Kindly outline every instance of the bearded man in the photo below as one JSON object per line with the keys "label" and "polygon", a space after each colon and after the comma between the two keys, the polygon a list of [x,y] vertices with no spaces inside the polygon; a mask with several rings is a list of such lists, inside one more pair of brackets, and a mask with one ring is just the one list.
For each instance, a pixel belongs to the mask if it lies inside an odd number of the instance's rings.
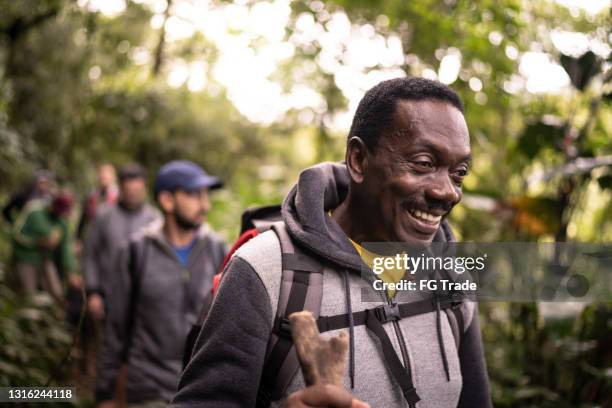
{"label": "bearded man", "polygon": [[210,208],[209,191],[222,187],[222,182],[216,177],[207,174],[200,166],[188,161],[173,161],[163,166],[156,177],[154,193],[163,214],[163,222],[151,225],[132,238],[121,250],[117,259],[116,270],[119,277],[113,287],[113,300],[108,306],[103,346],[98,361],[98,373],[96,383],[96,399],[99,406],[112,406],[116,397],[114,393],[116,378],[122,366],[127,365],[126,396],[127,406],[166,406],[175,392],[182,367],[182,355],[186,336],[196,320],[205,296],[211,289],[213,278],[226,253],[226,245],[204,222]]}

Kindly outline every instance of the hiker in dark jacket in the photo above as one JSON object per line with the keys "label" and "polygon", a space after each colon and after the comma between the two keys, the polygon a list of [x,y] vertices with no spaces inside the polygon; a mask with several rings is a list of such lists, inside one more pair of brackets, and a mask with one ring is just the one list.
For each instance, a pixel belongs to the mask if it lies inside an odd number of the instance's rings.
{"label": "hiker in dark jacket", "polygon": [[223,186],[218,178],[208,175],[196,164],[186,161],[173,161],[160,168],[155,184],[155,196],[164,216],[163,222],[149,227],[137,235],[120,251],[116,268],[120,278],[114,287],[105,328],[104,342],[98,361],[98,375],[96,383],[96,400],[103,405],[111,404],[114,397],[115,381],[121,365],[127,363],[126,398],[128,403],[165,406],[176,391],[179,375],[182,368],[182,354],[186,336],[196,319],[204,298],[211,290],[212,280],[226,253],[226,246],[205,222],[205,217],[210,208],[209,191]]}
{"label": "hiker in dark jacket", "polygon": [[[463,302],[455,314],[433,309],[413,316],[386,320],[371,311],[390,306],[362,277],[361,242],[402,242],[422,244],[455,240],[445,217],[461,199],[461,186],[470,164],[469,134],[458,95],[448,87],[437,82],[416,78],[403,78],[382,82],[367,92],[357,109],[348,138],[345,164],[324,163],[304,170],[282,204],[281,214],[288,237],[310,262],[301,263],[322,263],[322,277],[311,272],[308,285],[321,285],[320,317],[346,314],[350,338],[348,371],[342,380],[345,390],[334,386],[304,388],[304,381],[299,370],[275,399],[277,381],[287,378],[286,360],[271,363],[270,358],[286,331],[276,318],[277,306],[310,301],[308,297],[299,300],[289,291],[289,300],[279,300],[279,294],[290,282],[284,281],[287,253],[281,257],[281,246],[288,240],[274,230],[260,234],[238,249],[227,266],[208,316],[203,325],[191,359],[182,376],[171,407],[200,407],[310,406],[325,407],[361,406],[361,400],[375,407],[491,407],[490,394],[476,305],[472,302]],[[406,312],[422,295],[404,291],[395,295],[395,299],[407,304]],[[348,318],[364,311],[361,316],[370,316],[373,329]],[[294,268],[292,290],[303,294],[304,281],[297,280]],[[456,342],[451,320],[463,323]],[[338,335],[338,329],[322,332],[323,337]],[[381,302],[361,302],[365,294]]]}
{"label": "hiker in dark jacket", "polygon": [[[88,195],[79,226],[79,233],[84,234],[83,256],[85,289],[87,294],[87,316],[83,324],[83,335],[81,336],[83,351],[82,369],[87,372],[95,372],[95,356],[101,345],[105,310],[105,305],[113,295],[110,289],[111,283],[116,277],[115,262],[119,249],[129,238],[133,234],[156,220],[161,219],[161,215],[157,209],[146,202],[146,175],[144,170],[139,164],[126,164],[119,169],[119,197],[117,197],[114,168],[110,165],[101,165],[98,169],[99,184],[96,192]],[[82,307],[78,301],[81,297],[80,292],[71,295],[71,322],[76,325],[78,321]]]}
{"label": "hiker in dark jacket", "polygon": [[119,172],[119,179],[120,195],[118,203],[107,207],[100,207],[86,239],[84,258],[85,286],[88,297],[88,312],[93,319],[98,321],[103,318],[105,298],[113,295],[109,289],[116,274],[115,267],[115,261],[119,249],[129,238],[133,234],[161,217],[157,209],[146,202],[146,185],[144,168],[137,164],[130,164],[121,168]]}
{"label": "hiker in dark jacket", "polygon": [[77,239],[84,240],[87,234],[87,231],[90,225],[94,220],[98,209],[111,206],[117,202],[119,197],[119,190],[116,184],[116,175],[114,165],[107,163],[97,166],[97,179],[95,188],[89,192],[83,201],[82,206],[80,219],[77,228]]}

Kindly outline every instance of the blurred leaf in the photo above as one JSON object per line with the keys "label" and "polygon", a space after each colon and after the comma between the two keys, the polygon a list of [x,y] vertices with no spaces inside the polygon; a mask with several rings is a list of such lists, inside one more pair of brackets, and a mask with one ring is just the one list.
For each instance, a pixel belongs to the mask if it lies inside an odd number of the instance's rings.
{"label": "blurred leaf", "polygon": [[532,159],[543,149],[547,147],[553,147],[557,145],[562,141],[564,134],[564,129],[562,126],[555,124],[549,124],[539,121],[526,127],[519,139],[517,148],[521,152],[528,158]]}
{"label": "blurred leaf", "polygon": [[578,90],[583,91],[594,76],[601,72],[601,59],[596,56],[592,51],[588,51],[578,58],[572,57],[562,54],[559,61],[568,74],[572,83]]}
{"label": "blurred leaf", "polygon": [[608,174],[606,175],[600,176],[597,180],[600,187],[600,188],[605,189],[611,189],[612,191],[612,174]]}
{"label": "blurred leaf", "polygon": [[522,196],[511,201],[511,205],[515,212],[514,224],[521,229],[531,234],[536,236],[555,233],[559,227],[559,223],[561,207],[557,200],[549,198]]}

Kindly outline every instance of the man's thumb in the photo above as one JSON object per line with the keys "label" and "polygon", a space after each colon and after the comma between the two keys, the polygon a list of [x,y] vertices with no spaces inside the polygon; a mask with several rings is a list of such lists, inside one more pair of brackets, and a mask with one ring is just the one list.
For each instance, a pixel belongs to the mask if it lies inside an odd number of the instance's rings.
{"label": "man's thumb", "polygon": [[362,401],[355,399],[352,400],[351,408],[370,408],[370,405]]}

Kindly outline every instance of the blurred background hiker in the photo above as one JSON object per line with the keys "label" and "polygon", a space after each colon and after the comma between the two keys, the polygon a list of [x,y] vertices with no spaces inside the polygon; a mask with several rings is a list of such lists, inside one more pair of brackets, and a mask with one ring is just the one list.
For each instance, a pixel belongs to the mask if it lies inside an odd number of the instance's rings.
{"label": "blurred background hiker", "polygon": [[[96,185],[85,196],[81,205],[81,212],[76,230],[75,251],[80,258],[84,259],[83,246],[91,225],[94,221],[97,214],[108,209],[118,201],[119,191],[117,184],[115,167],[109,163],[102,163],[96,167]],[[83,305],[86,301],[83,295],[82,288],[75,288],[69,287],[66,294],[67,306],[67,319],[75,330],[80,330],[79,337],[79,343],[82,354],[80,360],[81,373],[86,373],[93,377],[95,373],[95,355],[99,341],[100,324],[98,319],[89,314],[85,315],[80,326]]]}
{"label": "blurred background hiker", "polygon": [[67,220],[73,207],[74,199],[70,192],[63,190],[56,194],[49,203],[32,201],[27,205],[15,222],[13,236],[13,265],[22,291],[26,294],[33,294],[42,289],[50,294],[59,302],[63,302],[63,292],[62,278],[68,276],[71,284],[78,285],[80,280],[77,276],[77,265],[72,246],[73,241],[69,230]]}
{"label": "blurred background hiker", "polygon": [[119,197],[119,190],[116,183],[116,174],[114,166],[108,163],[98,165],[97,169],[96,186],[88,193],[82,203],[81,214],[77,229],[77,237],[81,242],[85,239],[88,227],[95,218],[97,212],[102,207],[108,207],[116,203]]}
{"label": "blurred background hiker", "polygon": [[155,223],[145,228],[121,248],[115,266],[116,273],[109,301],[102,346],[98,360],[96,386],[96,400],[100,407],[112,406],[117,399],[117,378],[121,376],[122,368],[126,369],[126,398],[128,405],[154,407],[165,407],[176,390],[182,367],[183,348],[187,334],[197,318],[205,296],[211,291],[213,276],[219,268],[227,251],[225,244],[206,222],[207,215],[211,208],[209,192],[222,186],[221,180],[208,174],[198,165],[189,161],[174,161],[162,166],[157,175],[154,190],[156,200],[164,214],[163,223]]}
{"label": "blurred background hiker", "polygon": [[110,289],[117,278],[115,267],[116,257],[120,247],[128,240],[130,236],[160,217],[159,213],[147,200],[146,172],[139,164],[129,164],[119,168],[119,194],[117,203],[112,203],[111,197],[114,179],[114,170],[109,165],[98,168],[98,178],[103,181],[99,185],[98,191],[105,187],[107,202],[103,205],[97,200],[102,196],[96,196],[95,204],[88,202],[90,206],[85,208],[85,212],[95,210],[95,217],[90,222],[85,239],[84,252],[84,276],[87,299],[87,318],[84,325],[83,351],[85,355],[82,368],[86,373],[93,374],[95,370],[95,357],[102,340],[102,329],[107,303],[114,294]]}
{"label": "blurred background hiker", "polygon": [[11,225],[27,203],[33,200],[39,200],[43,202],[48,202],[51,198],[55,185],[54,176],[49,170],[38,170],[35,174],[34,179],[28,186],[12,195],[8,202],[2,209],[2,215],[5,221]]}
{"label": "blurred background hiker", "polygon": [[101,320],[104,315],[104,298],[114,295],[107,289],[113,285],[113,279],[116,278],[115,263],[117,253],[120,247],[128,240],[131,235],[160,217],[159,211],[146,201],[147,195],[145,171],[139,164],[130,164],[119,168],[119,197],[117,203],[106,208],[101,208],[95,218],[86,239],[84,251],[84,271],[86,292],[88,296],[87,309],[90,316],[96,320]]}

